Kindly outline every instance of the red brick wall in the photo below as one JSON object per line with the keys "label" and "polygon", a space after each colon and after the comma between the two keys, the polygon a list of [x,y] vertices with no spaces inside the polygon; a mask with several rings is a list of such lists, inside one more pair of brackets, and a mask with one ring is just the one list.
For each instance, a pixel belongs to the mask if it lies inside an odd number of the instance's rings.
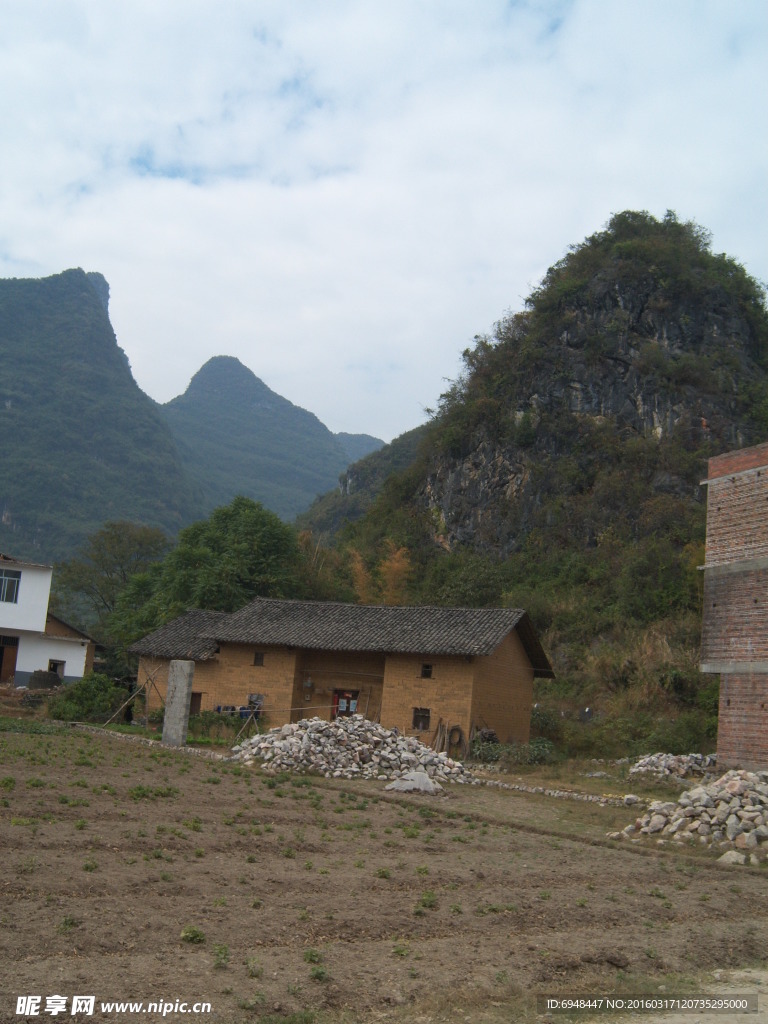
{"label": "red brick wall", "polygon": [[761,467],[768,466],[768,443],[727,453],[711,458],[708,463],[708,478],[712,480],[718,477]]}
{"label": "red brick wall", "polygon": [[705,572],[704,586],[701,664],[729,662],[734,664],[768,660],[768,574],[765,569],[741,572],[723,573]]}
{"label": "red brick wall", "polygon": [[726,476],[713,480],[708,484],[706,561],[707,565],[723,564],[735,561],[768,556],[768,464],[761,469],[738,476]]}
{"label": "red brick wall", "polygon": [[720,686],[718,743],[717,745],[718,763],[719,768],[740,767],[752,770],[765,769],[768,764],[768,675],[752,675],[722,674]]}
{"label": "red brick wall", "polygon": [[708,470],[707,530],[704,585],[701,661],[704,670],[721,671],[717,756],[722,767],[768,768],[768,675],[749,671],[749,663],[768,662],[768,443],[755,447],[725,454],[709,460]]}

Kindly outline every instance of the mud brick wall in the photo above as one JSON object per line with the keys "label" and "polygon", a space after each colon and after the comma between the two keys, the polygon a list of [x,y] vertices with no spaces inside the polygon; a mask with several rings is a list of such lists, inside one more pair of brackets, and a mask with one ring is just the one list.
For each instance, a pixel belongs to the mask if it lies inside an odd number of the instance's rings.
{"label": "mud brick wall", "polygon": [[[467,740],[469,735],[474,667],[473,661],[462,657],[435,657],[403,655],[388,655],[386,662],[381,715],[381,724],[386,728],[396,727],[403,734],[417,736],[427,744],[435,733],[440,717],[446,726],[460,725]],[[413,708],[427,708],[431,711],[429,729],[421,732],[413,728]],[[430,664],[433,668],[431,678],[422,678],[422,664]]]}
{"label": "mud brick wall", "polygon": [[[219,667],[214,684],[211,706],[230,704],[237,706],[247,705],[249,693],[264,694],[263,717],[269,726],[280,725],[290,721],[290,717],[297,673],[297,652],[281,648],[258,647],[244,644],[222,643],[218,657]],[[257,654],[262,664],[254,664]]]}
{"label": "mud brick wall", "polygon": [[[167,686],[170,661],[165,659],[142,656],[139,663],[138,676],[138,684],[142,687],[148,678],[154,679],[154,687],[150,686],[147,697],[147,707],[150,712],[161,708],[167,696]],[[218,660],[212,660],[195,662],[193,690],[193,707],[196,694],[200,694],[200,710],[212,710],[214,703],[212,696],[217,687]],[[226,703],[235,703],[233,700]]]}
{"label": "mud brick wall", "polygon": [[530,722],[533,699],[533,669],[517,634],[512,632],[490,657],[477,659],[471,716],[472,724],[480,728],[494,728],[501,743],[513,742],[528,743],[530,736]]}
{"label": "mud brick wall", "polygon": [[[247,706],[250,693],[264,694],[263,716],[271,726],[289,721],[296,678],[296,652],[276,648],[257,648],[252,646],[235,644],[222,644],[219,655],[209,660],[196,662],[193,694],[201,694],[200,711],[210,711],[221,705]],[[169,660],[141,657],[139,667],[138,681],[141,686],[149,675],[154,676],[155,685],[164,701],[167,691]],[[157,693],[153,690],[148,697],[148,710],[153,711],[161,706]],[[263,665],[254,665],[254,657],[257,651],[263,655]]]}
{"label": "mud brick wall", "polygon": [[[373,720],[378,719],[381,707],[385,659],[383,655],[366,653],[304,650],[300,656],[294,695],[294,708],[308,708],[305,714],[294,712],[293,720],[297,721],[304,717],[318,717],[330,719],[333,706],[333,693],[335,689],[358,691],[358,712]],[[313,685],[309,700],[305,700],[304,681],[307,676],[311,678]]]}
{"label": "mud brick wall", "polygon": [[722,768],[737,767],[753,770],[765,769],[768,758],[768,674],[743,675],[730,673],[721,675],[719,706],[718,753],[718,766]]}

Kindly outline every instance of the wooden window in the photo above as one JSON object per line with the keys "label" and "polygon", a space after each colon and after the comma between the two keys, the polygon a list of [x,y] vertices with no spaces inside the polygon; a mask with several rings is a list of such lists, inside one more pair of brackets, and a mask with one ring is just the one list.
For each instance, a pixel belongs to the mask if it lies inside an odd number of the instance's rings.
{"label": "wooden window", "polygon": [[428,731],[430,727],[430,718],[431,712],[429,708],[413,708],[413,722],[412,726],[415,731]]}
{"label": "wooden window", "polygon": [[431,679],[433,676],[433,667],[431,663],[423,663],[421,667],[421,678],[426,679]]}
{"label": "wooden window", "polygon": [[253,665],[259,667],[263,667],[264,663],[264,653],[259,651],[254,652]]}

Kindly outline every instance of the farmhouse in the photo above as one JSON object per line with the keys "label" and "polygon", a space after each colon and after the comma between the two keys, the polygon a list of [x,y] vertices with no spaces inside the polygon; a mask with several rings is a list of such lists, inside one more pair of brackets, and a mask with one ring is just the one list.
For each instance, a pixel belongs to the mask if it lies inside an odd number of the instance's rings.
{"label": "farmhouse", "polygon": [[92,639],[51,614],[48,609],[52,572],[51,567],[0,554],[0,683],[13,683],[17,686],[27,686],[34,671],[45,671],[57,675],[61,681],[75,681],[92,669],[95,645]]}
{"label": "farmhouse", "polygon": [[[549,677],[555,675],[526,613],[518,609],[479,609],[373,606],[258,598],[234,614],[191,611],[135,643],[130,650],[140,656],[138,685],[151,680],[164,699],[170,659],[191,659],[195,665],[191,713],[220,709],[231,710],[259,706],[270,727],[314,716],[331,719],[356,713],[429,742],[440,726],[468,740],[474,728],[492,728],[502,742],[528,742],[534,676]],[[149,707],[159,706],[160,696],[149,686]]]}
{"label": "farmhouse", "polygon": [[717,749],[719,763],[725,767],[741,767],[754,770],[768,768],[768,443],[709,459],[708,470],[707,530],[704,581],[701,671],[720,674],[719,718]]}

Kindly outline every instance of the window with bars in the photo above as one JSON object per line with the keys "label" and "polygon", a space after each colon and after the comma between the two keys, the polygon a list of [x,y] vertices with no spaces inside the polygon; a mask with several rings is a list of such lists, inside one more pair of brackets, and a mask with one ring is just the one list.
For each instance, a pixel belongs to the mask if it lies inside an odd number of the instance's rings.
{"label": "window with bars", "polygon": [[413,715],[412,726],[415,731],[427,731],[430,727],[430,722],[431,712],[429,708],[413,708]]}
{"label": "window with bars", "polygon": [[0,568],[0,602],[11,603],[17,603],[21,572],[17,571]]}

